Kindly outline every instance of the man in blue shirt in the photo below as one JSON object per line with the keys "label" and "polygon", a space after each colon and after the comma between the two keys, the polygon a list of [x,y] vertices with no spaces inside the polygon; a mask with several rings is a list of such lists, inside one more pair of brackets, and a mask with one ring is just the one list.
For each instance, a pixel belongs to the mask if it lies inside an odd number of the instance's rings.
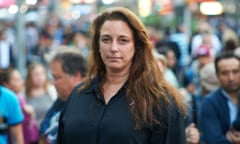
{"label": "man in blue shirt", "polygon": [[6,88],[2,86],[4,82],[4,78],[5,78],[3,70],[0,70],[0,144],[9,144],[7,136],[9,130],[9,136],[11,139],[12,143],[17,144],[22,144],[24,143],[23,139],[22,128],[21,124],[24,118],[21,110],[19,102],[16,95],[13,92]]}

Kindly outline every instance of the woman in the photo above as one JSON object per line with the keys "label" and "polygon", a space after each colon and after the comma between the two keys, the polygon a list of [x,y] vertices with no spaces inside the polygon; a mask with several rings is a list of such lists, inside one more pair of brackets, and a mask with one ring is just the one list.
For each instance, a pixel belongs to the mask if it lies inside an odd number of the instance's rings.
{"label": "woman", "polygon": [[184,116],[185,112],[185,108],[182,102],[182,98],[173,87],[167,84],[162,75],[152,54],[152,47],[148,33],[143,25],[134,13],[125,8],[117,7],[105,11],[96,18],[93,23],[93,28],[92,47],[89,64],[89,69],[85,83],[81,84],[78,88],[74,89],[69,98],[65,108],[62,113],[60,120],[60,124],[58,136],[58,142],[66,144],[76,143],[99,144],[171,144],[176,143],[181,144],[185,143]]}
{"label": "woman", "polygon": [[39,126],[46,114],[49,108],[50,108],[57,96],[56,95],[56,91],[55,87],[51,84],[50,83],[48,79],[45,67],[40,63],[31,63],[33,64],[29,65],[25,82],[26,99],[27,103],[33,107],[36,115],[36,118],[38,126]]}
{"label": "woman", "polygon": [[17,69],[11,69],[7,70],[5,75],[6,77],[6,81],[3,85],[10,89],[15,93],[18,98],[21,108],[22,111],[24,115],[24,119],[22,124],[24,140],[24,144],[32,144],[37,143],[38,137],[38,130],[36,121],[33,116],[34,116],[34,112],[33,107],[27,104],[24,98],[24,92],[23,94],[24,86],[24,82],[22,77],[20,73]]}

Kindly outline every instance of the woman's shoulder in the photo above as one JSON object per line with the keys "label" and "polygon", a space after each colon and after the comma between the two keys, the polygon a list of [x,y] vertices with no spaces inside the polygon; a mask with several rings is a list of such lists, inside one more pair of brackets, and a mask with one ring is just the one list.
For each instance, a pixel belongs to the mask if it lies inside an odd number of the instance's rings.
{"label": "woman's shoulder", "polygon": [[53,101],[55,101],[57,98],[57,92],[55,86],[52,84],[48,84],[47,87],[47,92],[52,100]]}
{"label": "woman's shoulder", "polygon": [[100,80],[99,78],[92,78],[92,79],[87,82],[88,81],[84,81],[79,84],[74,88],[77,90],[79,91],[77,92],[87,92],[91,91],[95,89],[99,86]]}
{"label": "woman's shoulder", "polygon": [[95,90],[96,89],[98,84],[98,80],[95,78],[94,78],[90,80],[90,82],[89,86],[86,87],[87,82],[85,81],[84,81],[80,83],[76,86],[75,86],[70,95],[70,97],[79,96],[79,95],[83,95],[90,92]]}

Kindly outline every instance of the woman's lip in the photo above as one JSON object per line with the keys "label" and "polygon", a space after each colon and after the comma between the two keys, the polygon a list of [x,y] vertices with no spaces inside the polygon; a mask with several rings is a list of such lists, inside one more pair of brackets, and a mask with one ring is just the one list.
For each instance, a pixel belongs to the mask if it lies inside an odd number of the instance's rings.
{"label": "woman's lip", "polygon": [[107,57],[110,59],[120,59],[120,57]]}

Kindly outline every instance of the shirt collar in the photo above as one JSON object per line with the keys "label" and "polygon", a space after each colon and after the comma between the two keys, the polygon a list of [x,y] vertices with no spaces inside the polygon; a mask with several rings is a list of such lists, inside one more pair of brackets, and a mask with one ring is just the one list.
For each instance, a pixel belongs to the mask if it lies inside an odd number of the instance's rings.
{"label": "shirt collar", "polygon": [[[221,88],[221,91],[223,95],[228,101],[232,101],[232,100],[225,90]],[[238,95],[238,100],[239,98],[239,93]]]}
{"label": "shirt collar", "polygon": [[230,97],[224,89],[221,89],[222,92],[224,97],[228,99],[226,100],[231,100],[231,98]]}
{"label": "shirt collar", "polygon": [[89,93],[96,91],[94,92],[96,92],[100,90],[99,86],[100,84],[100,78],[98,77],[96,77],[92,79],[89,87],[88,87],[86,92]]}
{"label": "shirt collar", "polygon": [[[101,78],[97,76],[98,77],[93,78],[89,87],[87,91],[87,93],[94,92],[92,91],[96,92],[99,92],[100,90],[100,86]],[[126,88],[127,86],[128,81],[126,81],[123,86],[122,88]]]}

